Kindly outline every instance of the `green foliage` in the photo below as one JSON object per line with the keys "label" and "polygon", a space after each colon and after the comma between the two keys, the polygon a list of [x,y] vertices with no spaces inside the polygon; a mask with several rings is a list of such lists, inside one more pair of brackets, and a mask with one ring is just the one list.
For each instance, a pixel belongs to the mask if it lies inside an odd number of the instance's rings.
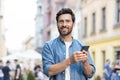
{"label": "green foliage", "polygon": [[20,80],[25,80],[23,76],[23,74],[20,75]]}
{"label": "green foliage", "polygon": [[31,72],[33,71],[29,71],[28,75],[27,76],[27,80],[35,80],[35,77],[33,73]]}

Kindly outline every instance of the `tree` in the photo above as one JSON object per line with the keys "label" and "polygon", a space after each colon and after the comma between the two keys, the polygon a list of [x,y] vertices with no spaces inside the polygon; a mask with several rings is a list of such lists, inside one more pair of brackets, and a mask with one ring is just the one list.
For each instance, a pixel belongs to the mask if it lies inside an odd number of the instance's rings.
{"label": "tree", "polygon": [[29,71],[27,78],[27,80],[35,80],[35,77],[33,73],[31,72],[33,71]]}

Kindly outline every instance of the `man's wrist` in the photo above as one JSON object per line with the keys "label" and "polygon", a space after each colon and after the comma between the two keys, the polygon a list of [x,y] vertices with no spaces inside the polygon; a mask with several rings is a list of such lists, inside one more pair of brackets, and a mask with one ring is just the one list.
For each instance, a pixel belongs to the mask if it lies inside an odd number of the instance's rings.
{"label": "man's wrist", "polygon": [[71,63],[70,58],[68,58],[67,61],[67,65],[70,65]]}
{"label": "man's wrist", "polygon": [[88,64],[88,60],[84,61],[83,60],[83,64]]}

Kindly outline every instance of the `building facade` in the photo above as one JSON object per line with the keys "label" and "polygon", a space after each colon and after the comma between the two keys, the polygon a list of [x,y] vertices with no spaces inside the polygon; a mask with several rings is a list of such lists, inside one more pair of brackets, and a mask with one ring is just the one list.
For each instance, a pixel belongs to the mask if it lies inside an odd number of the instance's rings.
{"label": "building facade", "polygon": [[37,12],[35,20],[36,22],[36,50],[41,53],[42,48],[45,42],[49,40],[50,40],[50,34],[51,36],[50,28],[51,18],[51,14],[52,10],[51,12],[52,7],[51,3],[52,5],[51,1],[53,0],[37,0]]}
{"label": "building facade", "polygon": [[90,45],[90,51],[95,64],[97,70],[96,71],[96,75],[98,75],[102,76],[103,71],[103,67],[106,59],[110,59],[111,61],[112,62],[116,60],[120,60],[120,0],[81,0],[82,2],[82,41],[89,45]]}
{"label": "building facade", "polygon": [[3,22],[4,20],[3,21],[4,17],[3,15],[4,7],[4,0],[0,0],[0,57],[4,56],[5,54],[6,56],[6,52],[5,41],[5,32],[3,31],[5,31]]}
{"label": "building facade", "polygon": [[23,49],[24,51],[31,50],[35,50],[36,45],[35,42],[36,42],[34,37],[28,36],[30,37],[26,38],[25,42],[24,40]]}
{"label": "building facade", "polygon": [[35,30],[36,34],[36,38],[35,36],[36,42],[36,52],[37,50],[40,54],[41,52],[41,50],[43,46],[43,33],[44,23],[43,19],[44,21],[44,0],[37,0],[36,4],[37,2],[37,12],[35,20],[36,24],[36,32]]}
{"label": "building facade", "polygon": [[43,34],[43,43],[44,43],[50,39],[51,31],[50,33],[50,28],[51,18],[52,6],[51,1],[53,0],[44,0],[44,21],[43,19],[44,23]]}

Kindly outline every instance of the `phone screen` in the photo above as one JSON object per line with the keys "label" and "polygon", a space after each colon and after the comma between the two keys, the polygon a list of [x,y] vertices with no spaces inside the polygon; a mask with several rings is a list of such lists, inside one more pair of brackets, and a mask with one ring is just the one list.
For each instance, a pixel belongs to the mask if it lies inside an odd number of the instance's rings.
{"label": "phone screen", "polygon": [[82,46],[81,51],[83,50],[88,51],[89,47],[90,46]]}

